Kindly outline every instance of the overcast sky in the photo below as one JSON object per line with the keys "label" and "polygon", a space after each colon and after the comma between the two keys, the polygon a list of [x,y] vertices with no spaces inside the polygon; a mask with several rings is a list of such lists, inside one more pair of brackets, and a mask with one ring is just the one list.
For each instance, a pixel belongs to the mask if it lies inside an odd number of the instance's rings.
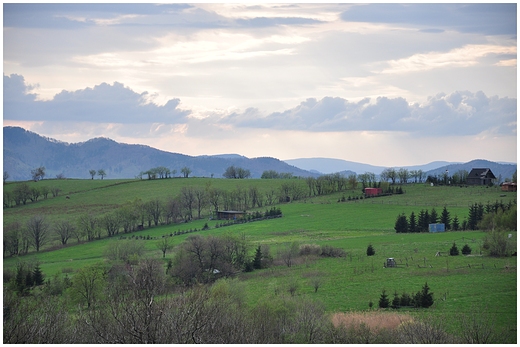
{"label": "overcast sky", "polygon": [[438,160],[465,162],[474,159],[517,162],[517,4],[296,4],[243,4],[3,4],[4,126],[15,125],[65,142],[79,142],[103,135],[119,142],[146,144],[163,150],[191,155],[235,153],[250,157],[269,156],[281,159],[328,157],[384,166],[416,165]]}

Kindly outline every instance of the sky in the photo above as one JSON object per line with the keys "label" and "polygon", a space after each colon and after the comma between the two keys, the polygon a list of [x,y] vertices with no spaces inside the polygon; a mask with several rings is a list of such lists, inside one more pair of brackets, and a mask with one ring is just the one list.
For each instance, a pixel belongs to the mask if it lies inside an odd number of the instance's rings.
{"label": "sky", "polygon": [[19,126],[42,135],[71,143],[81,142],[96,137],[107,137],[122,143],[143,144],[166,151],[190,155],[239,154],[252,158],[266,156],[283,160],[316,157],[333,158],[383,166],[419,165],[438,160],[460,162],[481,159],[517,163],[517,3],[489,4],[370,4],[274,3],[194,4],[37,4],[3,4],[3,126]]}

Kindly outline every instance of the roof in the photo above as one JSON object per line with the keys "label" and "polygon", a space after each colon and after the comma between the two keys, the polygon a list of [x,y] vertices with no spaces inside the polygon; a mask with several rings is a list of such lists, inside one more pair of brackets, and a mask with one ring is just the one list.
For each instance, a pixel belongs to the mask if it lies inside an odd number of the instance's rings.
{"label": "roof", "polygon": [[242,211],[217,211],[217,213],[235,214],[242,214],[246,212]]}
{"label": "roof", "polygon": [[486,178],[490,178],[494,179],[496,178],[492,172],[489,168],[473,168],[470,173],[469,172],[468,178],[479,178],[483,179]]}

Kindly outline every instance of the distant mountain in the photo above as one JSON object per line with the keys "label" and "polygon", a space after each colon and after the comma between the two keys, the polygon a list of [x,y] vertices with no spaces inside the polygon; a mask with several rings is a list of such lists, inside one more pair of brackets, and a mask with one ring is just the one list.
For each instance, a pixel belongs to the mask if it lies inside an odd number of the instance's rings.
{"label": "distant mountain", "polygon": [[[362,174],[366,172],[370,172],[378,175],[388,167],[377,166],[338,159],[322,158],[300,158],[298,159],[285,160],[285,162],[305,170],[317,172],[324,174],[334,173],[338,172],[345,173],[347,177],[349,173]],[[426,171],[454,163],[442,161],[436,161],[424,165],[406,166],[394,167],[397,168],[405,168],[409,170],[419,170]]]}
{"label": "distant mountain", "polygon": [[[480,159],[465,163],[455,162],[437,161],[422,165],[408,166],[394,166],[395,169],[404,168],[410,171],[415,170],[422,170],[426,176],[430,175],[434,176],[443,174],[447,169],[451,175],[460,170],[465,170],[470,172],[472,168],[490,168],[497,178],[501,177],[502,181],[507,178],[511,178],[518,166],[513,163],[499,163]],[[353,173],[360,174],[367,172],[375,173],[377,179],[381,172],[388,167],[377,166],[337,159],[321,158],[301,158],[297,159],[285,160],[285,162],[305,170],[318,173],[325,174],[338,172],[346,176]]]}
{"label": "distant mountain", "polygon": [[27,180],[31,178],[30,171],[35,168],[43,165],[46,169],[46,178],[53,178],[58,174],[62,174],[68,178],[90,178],[89,170],[93,169],[97,170],[102,169],[107,173],[107,178],[134,178],[141,172],[146,171],[154,167],[163,166],[176,171],[176,176],[180,176],[182,167],[188,167],[192,172],[190,176],[220,178],[227,168],[232,165],[250,170],[252,178],[259,178],[265,170],[272,170],[304,177],[312,176],[317,178],[318,174],[309,172],[290,165],[275,158],[264,157],[251,159],[237,154],[228,154],[212,156],[191,156],[163,151],[144,145],[122,144],[107,138],[96,138],[80,143],[66,143],[42,136],[19,127],[3,127],[3,139],[4,171],[8,172],[10,180]]}

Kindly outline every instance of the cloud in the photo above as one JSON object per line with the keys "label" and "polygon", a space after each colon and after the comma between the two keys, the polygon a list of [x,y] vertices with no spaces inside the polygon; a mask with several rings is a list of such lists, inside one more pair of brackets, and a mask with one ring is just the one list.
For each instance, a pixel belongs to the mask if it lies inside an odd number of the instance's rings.
{"label": "cloud", "polygon": [[18,75],[4,76],[4,119],[30,121],[90,122],[113,123],[156,123],[171,124],[182,123],[191,112],[179,109],[180,99],[169,99],[163,107],[149,102],[150,95],[146,92],[139,94],[120,83],[116,82],[112,85],[103,83],[92,88],[87,88],[71,92],[63,91],[55,95],[53,99],[48,101],[36,101],[36,94],[30,94],[26,92],[32,88],[25,85],[23,77]]}
{"label": "cloud", "polygon": [[418,53],[406,58],[395,60],[391,60],[387,62],[388,68],[383,69],[380,73],[404,73],[430,70],[439,68],[468,67],[478,64],[480,59],[489,56],[499,57],[503,55],[516,56],[517,51],[516,46],[480,45],[465,45],[465,46],[451,50],[447,52],[440,52]]}
{"label": "cloud", "polygon": [[343,21],[397,24],[419,26],[429,29],[453,30],[465,33],[478,33],[488,35],[507,35],[516,36],[517,21],[516,17],[517,7],[515,3],[505,4],[370,4],[351,7],[340,15]]}
{"label": "cloud", "polygon": [[234,113],[220,121],[241,127],[256,128],[269,128],[281,130],[296,130],[316,132],[359,131],[401,131],[423,136],[474,135],[487,131],[498,134],[509,135],[516,135],[517,98],[488,97],[482,92],[461,91],[448,94],[441,93],[430,98],[423,104],[415,103],[411,104],[403,98],[395,98],[379,97],[374,99],[366,98],[354,103],[341,98],[326,97],[318,101],[313,98],[308,99],[297,106],[283,112],[276,112],[264,117],[255,109],[248,109],[243,114]]}

